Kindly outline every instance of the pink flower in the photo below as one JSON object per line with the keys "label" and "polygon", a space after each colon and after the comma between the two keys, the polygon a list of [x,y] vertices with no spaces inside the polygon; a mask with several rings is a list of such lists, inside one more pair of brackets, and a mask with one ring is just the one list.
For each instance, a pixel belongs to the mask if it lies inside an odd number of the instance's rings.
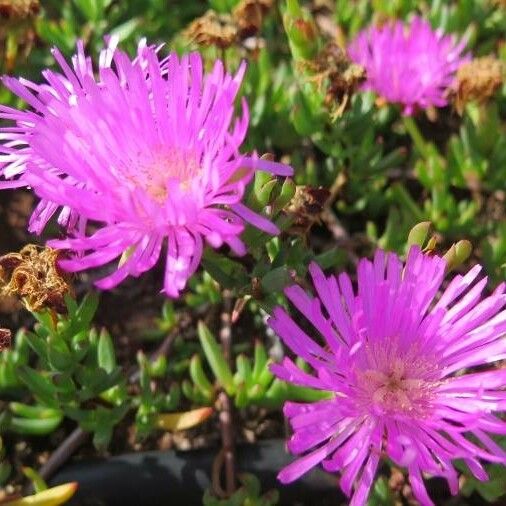
{"label": "pink flower", "polygon": [[[47,70],[42,72],[48,84],[36,84],[23,79],[3,78],[4,84],[32,107],[25,112],[0,105],[0,117],[16,123],[0,131],[0,172],[4,179],[0,184],[4,188],[30,185],[42,200],[31,217],[30,230],[40,233],[54,214],[59,211],[58,223],[68,226],[69,235],[66,239],[49,241],[49,246],[72,251],[75,256],[60,263],[68,271],[79,271],[105,264],[127,253],[114,272],[96,283],[102,289],[112,288],[129,276],[138,276],[153,267],[160,257],[163,244],[167,244],[164,290],[167,295],[176,298],[200,263],[204,240],[215,249],[226,243],[236,255],[245,254],[245,246],[239,237],[247,222],[271,234],[279,231],[268,219],[254,213],[241,203],[246,186],[258,169],[285,176],[293,174],[289,166],[239,154],[239,149],[246,136],[249,118],[246,102],[242,101],[242,116],[235,118],[234,103],[246,69],[243,63],[234,77],[226,72],[221,61],[217,60],[211,73],[204,75],[201,55],[194,53],[179,58],[175,53],[160,61],[157,49],[140,42],[135,60],[116,48],[116,39],[110,39],[108,45],[100,54],[98,73],[94,74],[91,59],[85,55],[81,42],[70,67],[57,49],[52,52],[63,73]],[[100,226],[92,235],[86,235],[86,225],[90,220]]]}
{"label": "pink flower", "polygon": [[362,259],[358,266],[357,293],[347,274],[327,278],[314,262],[310,269],[317,297],[310,297],[299,285],[286,289],[287,297],[314,328],[319,340],[311,337],[280,308],[276,308],[268,323],[289,348],[314,368],[312,373],[301,371],[289,357],[271,368],[280,379],[296,384],[332,392],[330,399],[311,403],[286,403],[284,409],[294,432],[288,444],[289,450],[300,457],[280,472],[279,479],[284,483],[292,482],[320,462],[327,471],[340,471],[340,487],[351,499],[351,506],[365,504],[381,457],[386,456],[399,466],[406,467],[415,497],[424,505],[432,505],[422,480],[423,474],[445,477],[452,493],[458,493],[458,475],[451,461],[461,458],[479,480],[487,480],[487,475],[479,460],[506,464],[506,451],[495,442],[490,434],[506,434],[506,422],[493,414],[506,410],[506,368],[499,368],[476,372],[468,369],[506,359],[506,305],[505,285],[501,284],[490,296],[480,300],[488,279],[476,280],[482,267],[476,265],[465,276],[457,275],[440,295],[446,264],[442,258],[425,256],[418,248],[411,248],[405,266],[395,254],[378,251],[373,262]]}
{"label": "pink flower", "polygon": [[453,37],[444,35],[439,31],[433,31],[429,23],[416,16],[408,27],[400,21],[380,27],[371,27],[359,33],[349,46],[348,51],[351,59],[365,68],[367,76],[364,88],[375,92],[389,102],[402,104],[406,115],[411,115],[416,107],[425,108],[432,106],[442,107],[447,104],[445,93],[452,83],[458,67],[469,58],[461,55],[467,41],[463,39],[457,43]]}

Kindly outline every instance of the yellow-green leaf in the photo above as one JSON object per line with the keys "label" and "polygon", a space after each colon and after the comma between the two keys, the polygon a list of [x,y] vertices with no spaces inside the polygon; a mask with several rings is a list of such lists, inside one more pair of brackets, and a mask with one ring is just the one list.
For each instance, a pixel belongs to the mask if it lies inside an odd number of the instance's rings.
{"label": "yellow-green leaf", "polygon": [[67,502],[75,493],[78,487],[78,483],[76,482],[69,483],[50,488],[39,493],[10,501],[4,503],[4,506],[58,506]]}
{"label": "yellow-green leaf", "polygon": [[178,431],[188,429],[201,423],[211,416],[213,409],[210,407],[204,407],[189,411],[155,415],[155,426],[160,429],[170,431]]}

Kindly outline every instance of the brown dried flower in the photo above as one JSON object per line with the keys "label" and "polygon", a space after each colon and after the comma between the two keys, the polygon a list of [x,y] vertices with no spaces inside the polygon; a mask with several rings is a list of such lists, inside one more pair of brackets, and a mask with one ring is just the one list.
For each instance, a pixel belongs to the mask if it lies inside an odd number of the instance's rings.
{"label": "brown dried flower", "polygon": [[255,35],[260,29],[265,16],[272,6],[274,0],[243,0],[233,9],[232,17],[237,27],[238,35],[240,39],[243,39]]}
{"label": "brown dried flower", "polygon": [[10,348],[12,335],[10,330],[5,328],[0,328],[0,352],[1,352]]}
{"label": "brown dried flower", "polygon": [[450,91],[450,95],[453,99],[456,110],[461,115],[466,104],[471,101],[483,102],[492,97],[499,87],[502,85],[504,76],[504,67],[502,62],[491,56],[487,56],[474,59],[461,65],[457,72],[456,83],[453,90]]}
{"label": "brown dried flower", "polygon": [[232,18],[229,14],[219,14],[212,10],[208,10],[203,16],[194,20],[185,31],[187,37],[191,40],[201,45],[208,46],[215,46],[222,49],[226,49],[235,43],[237,36],[237,27]]}
{"label": "brown dried flower", "polygon": [[66,276],[60,270],[57,265],[60,252],[49,248],[42,248],[30,243],[18,253],[10,253],[0,257],[0,280],[2,295],[15,295],[19,297],[29,311],[36,312],[46,308],[51,309],[59,313],[64,313],[66,309],[64,298],[66,294],[73,296],[73,290]]}
{"label": "brown dried flower", "polygon": [[325,46],[318,54],[314,60],[307,60],[302,63],[303,68],[312,74],[310,78],[313,81],[320,87],[326,86],[325,104],[332,110],[332,115],[337,118],[342,115],[349,103],[351,97],[366,77],[365,69],[361,66],[354,63],[349,59],[344,51],[335,42],[329,42]]}
{"label": "brown dried flower", "polygon": [[234,9],[232,14],[221,14],[211,10],[207,11],[203,16],[194,20],[188,27],[185,32],[187,37],[198,44],[206,46],[215,46],[221,49],[225,49],[247,38],[256,34],[260,29],[263,21],[266,14],[272,6],[274,0],[242,0]]}
{"label": "brown dried flower", "polygon": [[40,7],[39,0],[0,0],[0,18],[11,20],[23,20],[34,16],[39,13]]}
{"label": "brown dried flower", "polygon": [[288,232],[295,235],[305,236],[313,225],[320,222],[320,217],[326,203],[330,196],[330,191],[322,187],[314,187],[302,185],[297,185],[294,196],[286,208],[285,211],[293,220]]}
{"label": "brown dried flower", "polygon": [[40,6],[38,0],[0,0],[0,73],[11,72],[19,56],[26,59],[32,48],[35,37],[35,33],[33,17],[39,12]]}

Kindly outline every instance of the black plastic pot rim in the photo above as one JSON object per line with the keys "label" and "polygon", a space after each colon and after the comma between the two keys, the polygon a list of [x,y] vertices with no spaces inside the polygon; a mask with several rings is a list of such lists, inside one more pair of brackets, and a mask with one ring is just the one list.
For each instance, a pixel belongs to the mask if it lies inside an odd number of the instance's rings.
{"label": "black plastic pot rim", "polygon": [[[51,486],[76,480],[79,484],[78,491],[68,506],[152,506],[197,505],[202,504],[203,492],[211,486],[211,475],[212,463],[219,449],[211,449],[184,451],[155,451],[126,454],[105,459],[91,459],[72,462],[61,470],[51,481]],[[277,473],[294,459],[286,452],[284,440],[268,440],[249,445],[240,445],[236,450],[237,471],[245,473],[251,473],[257,476],[261,483],[263,493],[275,487],[280,493],[280,505],[322,505],[341,504],[345,498],[339,490],[336,478],[317,468],[290,485],[282,485],[277,479]]]}

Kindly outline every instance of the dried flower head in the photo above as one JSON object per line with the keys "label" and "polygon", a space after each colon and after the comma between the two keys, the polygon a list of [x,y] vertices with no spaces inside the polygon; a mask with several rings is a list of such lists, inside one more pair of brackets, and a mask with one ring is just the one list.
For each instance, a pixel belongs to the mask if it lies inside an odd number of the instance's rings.
{"label": "dried flower head", "polygon": [[293,234],[305,236],[313,225],[320,222],[320,217],[326,203],[330,195],[330,191],[322,187],[317,188],[303,185],[296,186],[294,196],[284,211],[293,219],[288,232]]}
{"label": "dried flower head", "polygon": [[15,20],[22,20],[38,15],[40,8],[39,0],[0,0],[0,19]]}
{"label": "dried flower head", "polygon": [[450,91],[450,97],[453,98],[456,110],[461,114],[466,104],[471,101],[484,102],[493,96],[503,83],[504,77],[504,67],[502,62],[491,56],[481,57],[462,64],[458,69],[455,83]]}
{"label": "dried flower head", "polygon": [[272,0],[243,0],[233,9],[232,14],[217,13],[212,10],[207,11],[204,15],[194,20],[185,31],[185,35],[192,41],[204,46],[214,46],[223,49],[228,48],[253,35],[257,34],[260,29],[266,14],[272,6]]}
{"label": "dried flower head", "polygon": [[40,6],[38,0],[0,0],[0,72],[10,71],[14,66],[18,59],[27,58],[32,48],[35,38],[34,17],[39,11]]}
{"label": "dried flower head", "polygon": [[431,106],[441,107],[447,104],[446,91],[453,82],[456,71],[467,57],[462,55],[466,42],[465,38],[457,42],[453,37],[444,35],[441,31],[434,31],[428,22],[416,16],[408,26],[400,21],[386,24],[380,27],[371,27],[359,33],[349,46],[348,51],[351,59],[366,69],[367,78],[364,88],[375,92],[388,102],[401,104],[405,115],[411,115],[417,107],[425,109]]}
{"label": "dried flower head", "polygon": [[73,290],[66,275],[62,272],[57,263],[61,253],[51,248],[41,248],[30,243],[18,253],[10,253],[0,257],[0,281],[2,285],[1,291],[2,295],[19,297],[29,311],[36,312],[46,308],[62,313],[66,312],[65,295],[73,295]]}
{"label": "dried flower head", "polygon": [[352,62],[347,56],[345,52],[334,42],[329,42],[325,46],[317,55],[314,60],[302,60],[301,65],[312,74],[311,79],[317,83],[321,89],[324,85],[326,90],[325,101],[326,105],[332,109],[332,114],[335,118],[341,116],[344,111],[349,104],[351,97],[365,80],[366,76],[365,70],[362,66]]}
{"label": "dried flower head", "polygon": [[274,0],[241,0],[237,6],[233,9],[232,16],[237,28],[238,36],[241,39],[253,36],[259,32],[266,14],[268,13],[272,6]]}
{"label": "dried flower head", "polygon": [[[66,239],[50,241],[49,246],[74,252],[74,257],[59,262],[65,270],[78,271],[103,265],[121,257],[118,269],[96,283],[102,290],[114,287],[128,276],[137,277],[153,267],[160,257],[163,246],[167,244],[164,289],[167,295],[177,297],[199,265],[205,241],[215,249],[227,244],[236,255],[245,254],[246,248],[240,237],[246,222],[271,234],[279,233],[277,227],[266,218],[251,211],[242,202],[246,186],[258,169],[281,175],[292,175],[292,169],[286,165],[239,154],[239,149],[245,138],[249,119],[246,101],[242,100],[242,116],[236,117],[235,102],[245,70],[244,62],[234,76],[226,73],[222,61],[217,60],[212,71],[205,75],[201,56],[197,52],[179,58],[175,53],[160,61],[157,49],[140,42],[136,59],[115,48],[118,40],[110,39],[107,48],[101,52],[97,74],[81,42],[71,68],[57,49],[52,53],[64,72],[44,71],[47,84],[38,85],[23,79],[3,78],[4,84],[29,104],[33,110],[19,110],[0,105],[0,118],[15,121],[14,125],[3,129],[0,147],[0,172],[6,180],[0,183],[3,188],[30,185],[42,200],[31,217],[30,229],[38,234],[60,208],[59,222],[67,227],[69,235]],[[94,233],[86,235],[89,220],[100,225]]]}
{"label": "dried flower head", "polygon": [[279,306],[268,323],[289,348],[312,367],[312,372],[301,370],[289,357],[272,366],[272,371],[280,378],[288,382],[330,392],[331,398],[312,403],[286,403],[283,409],[294,431],[287,448],[300,457],[280,472],[279,479],[284,483],[292,482],[319,463],[327,470],[340,472],[339,486],[351,499],[350,506],[365,505],[382,455],[407,471],[413,494],[422,505],[433,505],[422,482],[425,475],[440,476],[446,479],[453,494],[458,493],[458,474],[452,462],[461,459],[478,480],[487,480],[487,474],[480,461],[506,464],[506,451],[494,441],[493,436],[506,434],[506,421],[497,415],[506,410],[506,367],[472,370],[473,367],[497,363],[506,358],[506,304],[505,283],[501,284],[489,297],[480,298],[488,279],[476,280],[482,267],[476,266],[465,275],[457,275],[440,294],[440,288],[445,274],[446,262],[441,257],[424,255],[418,247],[411,247],[405,266],[395,254],[378,251],[373,261],[361,260],[358,266],[356,292],[348,275],[326,277],[316,264],[309,266],[317,297],[310,296],[299,286],[292,286],[285,291],[288,298],[314,329],[316,336],[310,336]]}
{"label": "dried flower head", "polygon": [[227,14],[220,14],[210,9],[202,16],[194,20],[188,27],[185,32],[186,37],[200,45],[207,46],[215,46],[222,49],[230,48],[236,42],[238,34],[238,29],[231,15]]}
{"label": "dried flower head", "polygon": [[0,352],[2,352],[10,348],[11,347],[12,335],[10,329],[2,328],[0,328]]}

